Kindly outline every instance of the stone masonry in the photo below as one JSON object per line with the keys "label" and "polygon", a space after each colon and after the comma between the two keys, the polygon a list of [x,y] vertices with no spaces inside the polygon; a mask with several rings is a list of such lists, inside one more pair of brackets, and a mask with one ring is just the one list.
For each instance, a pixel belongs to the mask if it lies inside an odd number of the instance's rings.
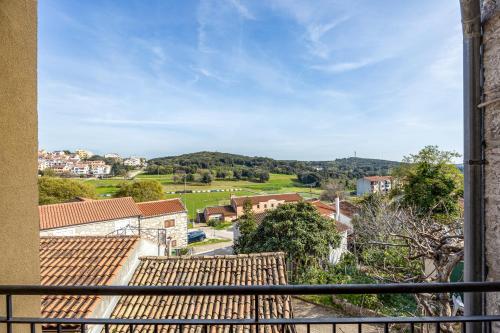
{"label": "stone masonry", "polygon": [[[485,97],[483,105],[485,105],[484,115],[485,131],[485,150],[487,163],[485,167],[485,220],[486,228],[485,237],[487,276],[487,281],[500,281],[500,0],[484,0],[482,9],[483,25],[483,42],[484,52],[483,56],[484,74],[484,93]],[[487,308],[488,314],[500,314],[500,293],[489,293],[487,297]],[[500,324],[496,323],[494,331],[500,332]]]}

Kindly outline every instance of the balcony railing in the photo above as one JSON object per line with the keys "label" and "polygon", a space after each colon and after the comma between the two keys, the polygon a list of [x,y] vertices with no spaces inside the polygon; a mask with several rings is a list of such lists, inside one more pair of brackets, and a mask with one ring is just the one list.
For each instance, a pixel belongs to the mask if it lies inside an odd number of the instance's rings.
{"label": "balcony railing", "polygon": [[[267,285],[245,286],[48,286],[20,285],[0,286],[0,295],[5,295],[6,315],[0,317],[1,326],[6,325],[8,333],[12,332],[15,325],[29,325],[34,333],[37,325],[49,325],[59,332],[66,331],[65,327],[72,327],[83,333],[90,327],[98,326],[106,333],[113,331],[113,327],[119,326],[126,327],[129,332],[159,332],[168,327],[168,332],[213,332],[240,332],[243,326],[243,331],[259,332],[266,328],[272,327],[274,332],[295,332],[299,326],[304,332],[311,333],[311,326],[322,326],[321,332],[339,333],[338,325],[351,325],[358,333],[362,333],[364,325],[376,326],[380,332],[387,333],[397,326],[398,331],[410,332],[442,332],[441,324],[452,323],[452,331],[466,332],[467,323],[480,323],[491,332],[492,323],[500,321],[500,315],[432,317],[352,317],[308,318],[265,318],[260,311],[260,303],[266,296],[290,295],[384,294],[455,293],[483,293],[500,291],[500,282],[471,282],[467,283],[391,284],[335,285],[287,285],[271,286]],[[111,296],[138,295],[168,296],[205,295],[251,295],[253,302],[253,314],[252,318],[234,319],[188,319],[176,318],[154,319],[84,318],[48,318],[14,317],[12,297],[16,295],[107,295]]]}

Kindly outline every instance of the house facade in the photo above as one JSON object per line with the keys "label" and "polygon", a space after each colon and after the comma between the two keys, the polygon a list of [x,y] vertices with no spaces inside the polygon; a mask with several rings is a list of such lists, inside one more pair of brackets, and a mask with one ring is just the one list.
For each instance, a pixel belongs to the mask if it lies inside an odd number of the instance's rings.
{"label": "house facade", "polygon": [[263,195],[240,197],[231,197],[231,205],[233,209],[236,213],[236,218],[243,215],[244,206],[246,202],[251,202],[253,213],[261,213],[266,211],[269,209],[273,209],[283,204],[288,203],[294,203],[302,201],[303,199],[299,194],[295,193],[288,193],[284,194],[279,194]]}
{"label": "house facade", "polygon": [[387,193],[392,189],[393,185],[393,181],[392,177],[388,176],[370,176],[368,177],[364,177],[357,180],[357,185],[356,189],[357,191],[357,195],[360,196],[369,193],[378,193],[383,194]]}
{"label": "house facade", "polygon": [[[152,238],[161,244],[167,244],[169,241],[172,248],[178,248],[187,246],[188,212],[181,200],[176,198],[176,199],[154,201],[137,203],[137,205],[141,212],[139,227],[141,231],[141,236]],[[159,237],[158,230],[163,230]],[[164,239],[158,239],[162,237]]]}
{"label": "house facade", "polygon": [[244,214],[244,206],[246,202],[250,202],[252,206],[252,211],[256,214],[263,213],[270,209],[274,209],[283,204],[288,203],[300,202],[304,199],[297,193],[288,193],[286,194],[279,194],[263,195],[239,197],[232,196],[230,200],[230,205],[206,207],[203,212],[203,219],[207,222],[214,219],[228,221],[233,221]]}

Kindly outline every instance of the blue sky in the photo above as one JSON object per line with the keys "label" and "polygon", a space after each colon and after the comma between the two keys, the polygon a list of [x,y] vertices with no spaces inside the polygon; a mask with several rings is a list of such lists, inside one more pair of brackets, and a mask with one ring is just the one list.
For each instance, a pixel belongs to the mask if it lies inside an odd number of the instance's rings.
{"label": "blue sky", "polygon": [[324,160],[352,156],[356,150],[357,156],[398,160],[428,144],[435,144],[444,149],[462,152],[462,44],[458,1],[440,0],[288,1],[284,0],[116,1],[62,1],[45,0],[39,2],[39,146],[46,149],[66,149],[87,148],[98,153],[117,152],[121,154],[153,157],[207,150],[273,157],[281,159]]}

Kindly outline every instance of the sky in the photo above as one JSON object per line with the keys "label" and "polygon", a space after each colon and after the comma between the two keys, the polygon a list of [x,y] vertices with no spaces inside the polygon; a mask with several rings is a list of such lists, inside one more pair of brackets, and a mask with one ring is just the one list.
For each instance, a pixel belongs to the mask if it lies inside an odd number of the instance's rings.
{"label": "sky", "polygon": [[100,154],[113,152],[150,158],[200,151],[216,151],[285,159],[308,160],[328,160],[352,156],[398,160],[428,145],[437,145],[442,149],[463,152],[462,89],[462,50],[459,2],[449,0],[334,0],[296,1],[279,0],[87,1],[39,0],[38,76],[39,146],[48,150],[85,148]]}

